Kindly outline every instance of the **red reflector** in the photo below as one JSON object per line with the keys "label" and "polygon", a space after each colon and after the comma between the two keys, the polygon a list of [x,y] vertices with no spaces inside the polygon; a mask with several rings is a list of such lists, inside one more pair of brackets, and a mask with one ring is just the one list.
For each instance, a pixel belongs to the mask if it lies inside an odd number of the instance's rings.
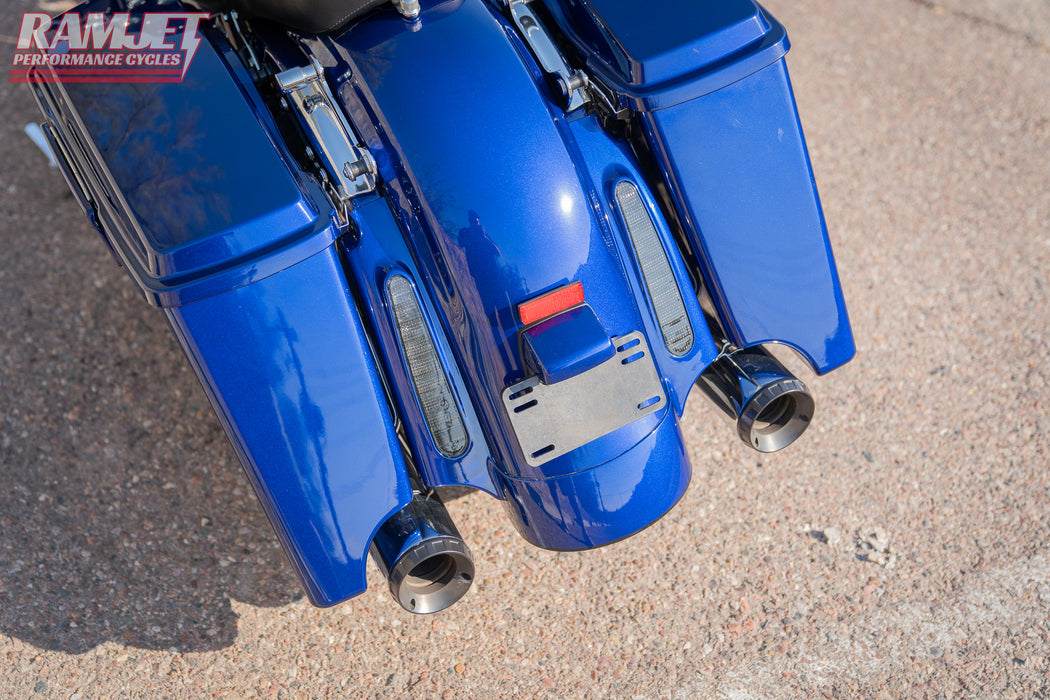
{"label": "red reflector", "polygon": [[584,302],[584,294],[581,282],[576,282],[519,305],[518,309],[522,324],[528,325],[543,320]]}

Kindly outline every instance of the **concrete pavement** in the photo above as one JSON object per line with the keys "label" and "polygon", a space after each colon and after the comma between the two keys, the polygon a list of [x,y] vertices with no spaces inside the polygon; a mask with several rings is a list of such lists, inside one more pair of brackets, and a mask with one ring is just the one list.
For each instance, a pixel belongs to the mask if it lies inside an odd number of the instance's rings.
{"label": "concrete pavement", "polygon": [[[0,697],[87,698],[147,697],[746,698],[1049,697],[1050,681],[1050,7],[1043,0],[769,1],[767,5],[792,34],[789,63],[857,338],[858,358],[841,371],[809,382],[819,403],[816,425],[785,453],[760,457],[741,444],[720,415],[695,396],[683,424],[695,468],[692,488],[669,516],[636,537],[599,551],[564,555],[536,550],[517,537],[498,504],[482,494],[460,497],[449,506],[478,560],[478,584],[458,606],[440,616],[411,617],[390,600],[373,569],[368,594],[331,610],[316,610],[303,600],[216,421],[160,316],[144,304],[85,224],[60,179],[20,131],[36,114],[26,86],[0,85],[0,520]],[[38,7],[28,0],[0,0],[0,64],[8,65],[18,15]]]}

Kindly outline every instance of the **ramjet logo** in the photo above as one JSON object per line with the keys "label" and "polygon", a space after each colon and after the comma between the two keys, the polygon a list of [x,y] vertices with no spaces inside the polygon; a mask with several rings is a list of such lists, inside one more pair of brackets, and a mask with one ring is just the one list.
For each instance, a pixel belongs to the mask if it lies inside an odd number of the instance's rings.
{"label": "ramjet logo", "polygon": [[167,12],[115,13],[108,17],[103,13],[67,13],[54,20],[46,13],[30,12],[23,15],[10,75],[10,82],[182,82],[201,40],[198,34],[199,24],[211,15],[203,12]]}

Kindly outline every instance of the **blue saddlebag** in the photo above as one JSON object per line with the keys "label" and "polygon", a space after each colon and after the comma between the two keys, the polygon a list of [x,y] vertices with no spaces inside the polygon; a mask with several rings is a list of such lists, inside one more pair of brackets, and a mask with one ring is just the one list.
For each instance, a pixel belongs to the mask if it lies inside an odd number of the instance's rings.
{"label": "blue saddlebag", "polygon": [[589,72],[614,91],[621,105],[635,110],[649,150],[665,180],[704,279],[731,340],[740,347],[779,341],[799,350],[818,373],[830,372],[855,354],[852,335],[784,59],[789,46],[784,28],[752,0],[655,0],[644,5],[620,0],[545,0],[556,21],[584,56]]}
{"label": "blue saddlebag", "polygon": [[303,172],[286,149],[258,93],[223,39],[207,32],[182,83],[39,84],[33,87],[47,119],[46,130],[76,193],[118,259],[150,302],[161,307],[199,378],[293,566],[314,604],[328,606],[365,590],[364,560],[376,529],[393,513],[410,502],[411,490],[380,377],[335,244],[340,230],[320,186]]}

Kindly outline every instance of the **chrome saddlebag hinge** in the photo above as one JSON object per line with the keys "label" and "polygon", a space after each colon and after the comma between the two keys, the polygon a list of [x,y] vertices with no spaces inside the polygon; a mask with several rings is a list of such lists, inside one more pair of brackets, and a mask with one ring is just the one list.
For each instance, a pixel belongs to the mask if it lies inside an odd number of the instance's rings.
{"label": "chrome saddlebag hinge", "polygon": [[529,0],[504,0],[513,21],[544,71],[553,77],[562,93],[566,111],[571,112],[587,104],[590,99],[589,90],[589,77],[581,70],[575,70],[569,66],[543,22],[529,7]]}
{"label": "chrome saddlebag hinge", "polygon": [[529,6],[532,0],[503,0],[511,18],[526,43],[533,53],[544,72],[553,79],[562,100],[564,108],[568,113],[585,106],[602,118],[604,124],[629,120],[631,112],[618,104],[615,94],[602,82],[593,78],[582,69],[576,69],[569,65],[544,22]]}
{"label": "chrome saddlebag hinge", "polygon": [[274,77],[289,107],[296,115],[329,181],[325,183],[342,217],[349,210],[353,198],[373,192],[377,185],[377,168],[374,158],[363,146],[335,101],[324,78],[323,69],[315,59],[309,65],[285,70]]}

